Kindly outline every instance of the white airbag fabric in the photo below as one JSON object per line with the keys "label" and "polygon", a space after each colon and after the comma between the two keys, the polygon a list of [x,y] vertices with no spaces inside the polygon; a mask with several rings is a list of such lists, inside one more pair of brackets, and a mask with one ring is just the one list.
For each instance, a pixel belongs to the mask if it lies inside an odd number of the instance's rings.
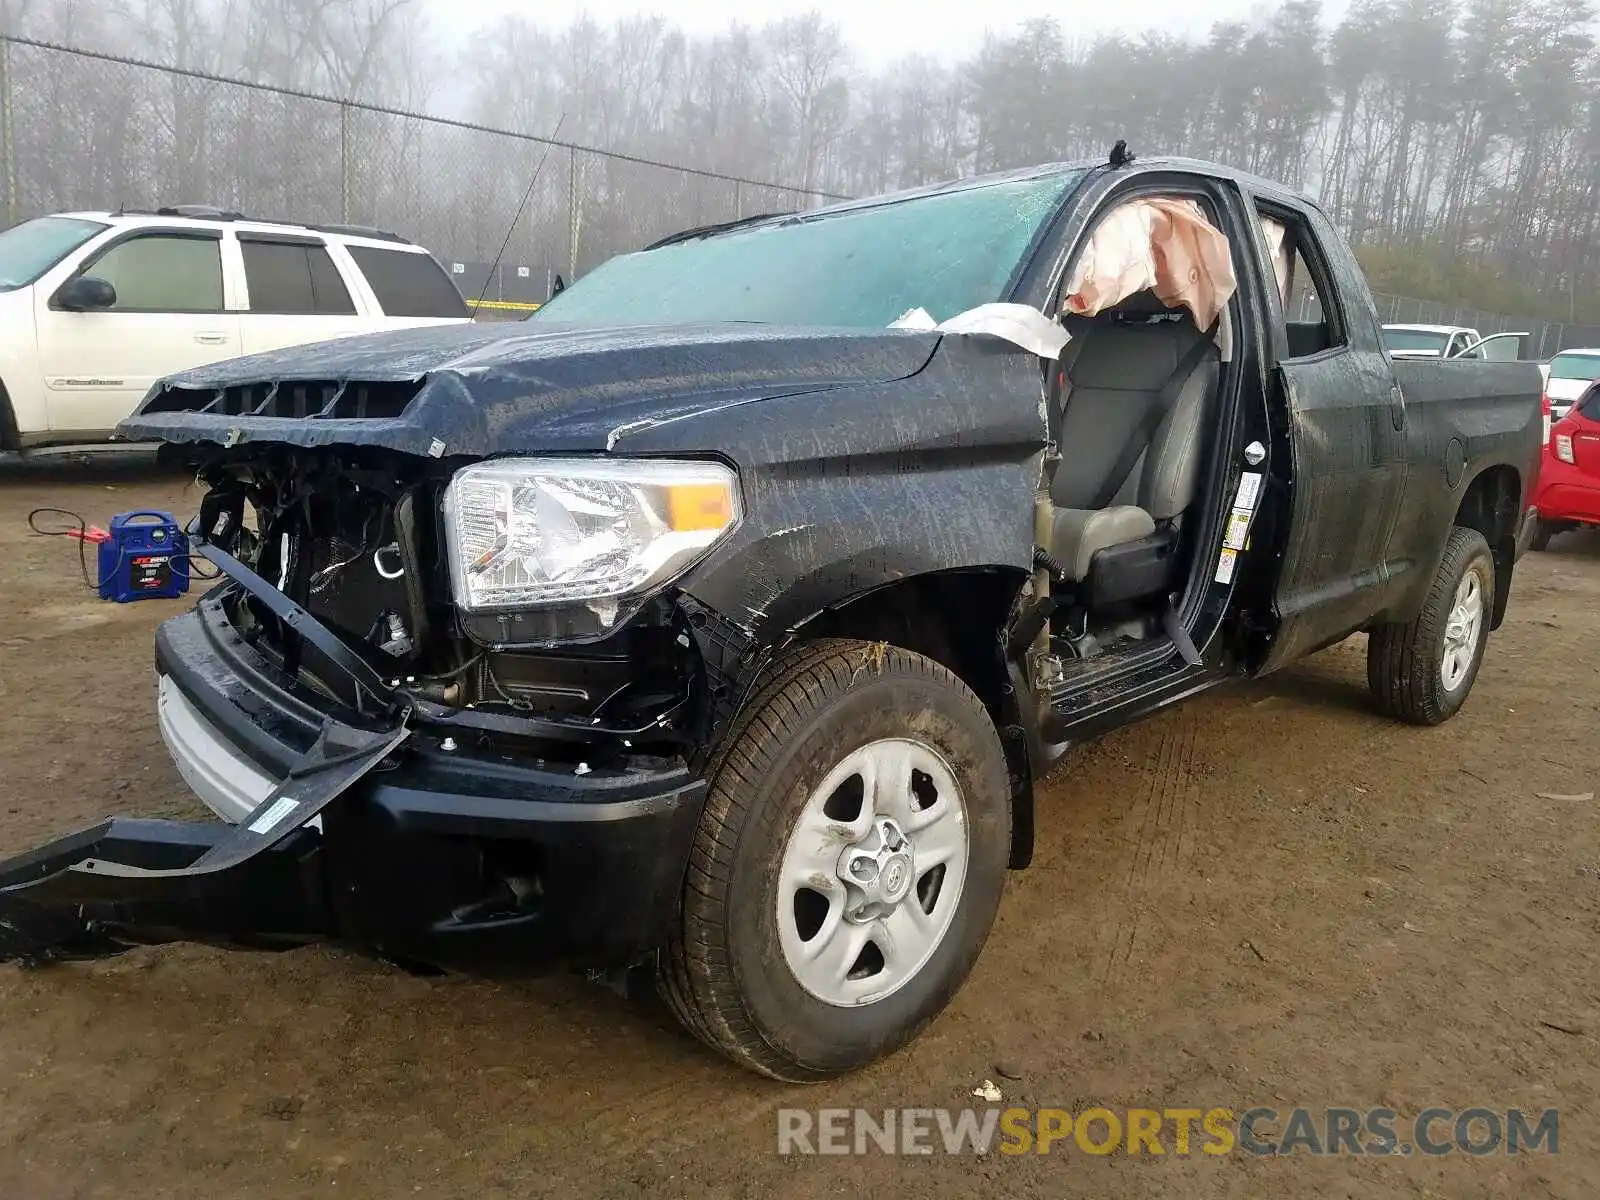
{"label": "white airbag fabric", "polygon": [[1061,325],[1031,306],[1012,303],[985,303],[938,324],[923,308],[912,309],[892,323],[890,327],[957,334],[995,336],[1047,359],[1055,359],[1069,340],[1069,334]]}

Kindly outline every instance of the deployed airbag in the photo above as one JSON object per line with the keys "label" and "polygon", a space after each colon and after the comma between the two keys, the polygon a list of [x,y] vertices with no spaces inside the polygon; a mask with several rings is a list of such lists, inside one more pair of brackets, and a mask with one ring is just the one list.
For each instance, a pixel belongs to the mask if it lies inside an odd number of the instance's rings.
{"label": "deployed airbag", "polygon": [[1081,316],[1093,316],[1143,291],[1151,291],[1169,308],[1187,307],[1199,329],[1210,330],[1237,288],[1227,237],[1207,220],[1198,203],[1185,199],[1152,197],[1132,200],[1114,209],[1097,225],[1069,280],[1062,311]]}

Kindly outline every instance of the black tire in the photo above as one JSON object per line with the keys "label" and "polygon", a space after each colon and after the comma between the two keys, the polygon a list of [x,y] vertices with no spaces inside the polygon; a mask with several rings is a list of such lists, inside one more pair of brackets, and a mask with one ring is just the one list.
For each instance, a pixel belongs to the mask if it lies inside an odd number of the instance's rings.
{"label": "black tire", "polygon": [[[1480,531],[1457,526],[1451,532],[1431,586],[1418,615],[1411,622],[1386,624],[1370,631],[1368,651],[1368,684],[1381,710],[1402,721],[1424,726],[1438,725],[1458,712],[1470,693],[1484,655],[1494,600],[1495,565],[1488,545]],[[1476,573],[1481,609],[1467,666],[1453,685],[1447,685],[1443,668],[1447,648],[1446,637],[1458,593],[1468,572]]]}
{"label": "black tire", "polygon": [[1535,524],[1533,536],[1530,543],[1530,547],[1533,551],[1542,552],[1547,550],[1550,541],[1557,530],[1548,522],[1538,518]]}
{"label": "black tire", "polygon": [[[835,1077],[882,1057],[910,1041],[948,1004],[972,968],[993,923],[1004,885],[1010,842],[1009,772],[999,737],[984,704],[952,673],[931,659],[894,647],[842,640],[803,644],[774,664],[756,695],[741,709],[711,765],[710,790],[691,854],[678,933],[660,955],[657,988],[683,1024],[707,1044],[747,1069],[788,1082],[810,1082]],[[967,829],[967,871],[947,930],[925,963],[887,996],[847,1008],[826,1002],[803,987],[785,959],[778,926],[779,870],[795,823],[827,775],[857,750],[883,739],[911,739],[939,753],[960,789]]]}

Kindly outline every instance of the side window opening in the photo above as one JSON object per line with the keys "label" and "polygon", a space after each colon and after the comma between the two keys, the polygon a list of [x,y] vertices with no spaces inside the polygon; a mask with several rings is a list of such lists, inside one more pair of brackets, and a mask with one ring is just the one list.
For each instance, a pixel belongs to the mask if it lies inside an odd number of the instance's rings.
{"label": "side window opening", "polygon": [[1221,428],[1226,366],[1235,355],[1233,310],[1238,280],[1237,250],[1223,220],[1192,196],[1147,194],[1114,202],[1096,218],[1069,269],[1057,305],[1072,336],[1052,377],[1050,412],[1055,440],[1064,449],[1050,481],[1051,525],[1049,547],[1072,612],[1082,612],[1055,629],[1074,644],[1074,658],[1098,653],[1096,625],[1158,610],[1183,584],[1194,561],[1196,520]]}
{"label": "side window opening", "polygon": [[116,301],[110,311],[158,313],[217,313],[224,310],[220,239],[169,234],[140,235],[112,246],[85,269],[84,274],[107,280],[116,291]]}
{"label": "side window opening", "polygon": [[[1085,246],[1064,283],[1059,309],[1064,315],[1093,316],[1143,292],[1153,291],[1174,314],[1184,309],[1201,329],[1225,322],[1219,333],[1226,335],[1227,306],[1237,286],[1237,272],[1230,243],[1215,215],[1193,197],[1151,195],[1135,197],[1117,204],[1099,216]],[[1231,356],[1225,339],[1218,337],[1224,360]]]}
{"label": "side window opening", "polygon": [[1337,309],[1329,303],[1328,269],[1314,237],[1302,218],[1275,210],[1258,209],[1261,230],[1279,286],[1289,359],[1308,357],[1348,343]]}
{"label": "side window opening", "polygon": [[388,316],[422,318],[463,318],[469,315],[466,305],[454,283],[432,256],[426,253],[399,251],[367,246],[349,245],[347,249],[362,272],[384,312]]}
{"label": "side window opening", "polygon": [[324,246],[305,243],[241,237],[240,242],[245,266],[251,312],[261,314],[302,315],[349,315],[355,312],[354,304]]}

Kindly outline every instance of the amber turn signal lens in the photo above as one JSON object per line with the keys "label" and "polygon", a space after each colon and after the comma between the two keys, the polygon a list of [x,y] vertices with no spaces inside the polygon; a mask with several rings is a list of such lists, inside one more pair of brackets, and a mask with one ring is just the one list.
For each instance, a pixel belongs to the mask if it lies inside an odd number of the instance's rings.
{"label": "amber turn signal lens", "polygon": [[733,506],[730,491],[720,484],[680,484],[667,487],[668,519],[673,532],[691,532],[723,529],[733,521]]}

